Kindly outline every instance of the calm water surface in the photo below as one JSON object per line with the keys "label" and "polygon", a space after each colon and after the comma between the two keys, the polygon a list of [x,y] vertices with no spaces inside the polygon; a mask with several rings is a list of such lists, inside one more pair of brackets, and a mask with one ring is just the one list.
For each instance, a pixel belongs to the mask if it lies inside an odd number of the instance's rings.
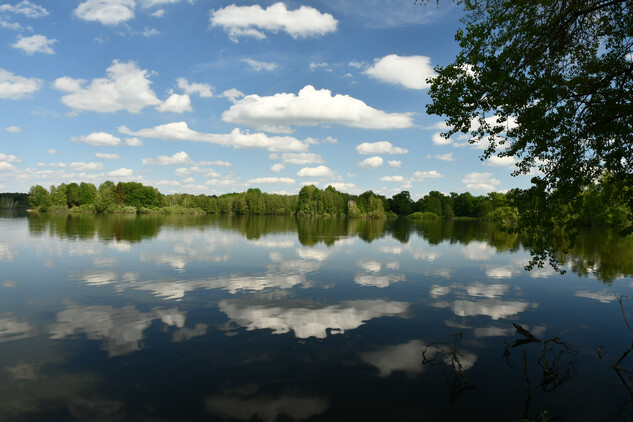
{"label": "calm water surface", "polygon": [[36,421],[299,420],[460,420],[513,421],[546,413],[566,421],[623,420],[633,419],[633,354],[625,355],[633,340],[626,316],[633,327],[633,237],[621,238],[616,231],[602,229],[583,232],[575,249],[562,257],[567,274],[561,276],[548,268],[523,271],[529,257],[518,236],[499,231],[494,225],[471,222],[413,224],[405,221],[277,218],[29,215],[0,217],[0,421]]}

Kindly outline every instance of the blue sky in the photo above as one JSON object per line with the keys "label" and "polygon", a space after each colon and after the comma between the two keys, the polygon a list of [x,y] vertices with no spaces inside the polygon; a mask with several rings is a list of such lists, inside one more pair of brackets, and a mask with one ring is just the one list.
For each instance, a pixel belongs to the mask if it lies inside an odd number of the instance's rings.
{"label": "blue sky", "polygon": [[371,189],[388,197],[407,189],[415,199],[433,190],[479,194],[527,186],[529,177],[511,178],[513,159],[478,160],[482,150],[468,143],[464,136],[446,140],[439,137],[443,119],[424,113],[429,99],[426,78],[433,75],[433,66],[449,64],[459,51],[454,36],[462,10],[447,1],[420,6],[411,0],[262,1],[164,0],[75,0],[0,2],[0,191],[28,191],[30,186],[76,182],[137,181],[157,187],[163,193],[221,194],[258,187],[267,192],[297,193],[303,184],[312,183],[324,189],[329,183],[344,192],[359,193]]}

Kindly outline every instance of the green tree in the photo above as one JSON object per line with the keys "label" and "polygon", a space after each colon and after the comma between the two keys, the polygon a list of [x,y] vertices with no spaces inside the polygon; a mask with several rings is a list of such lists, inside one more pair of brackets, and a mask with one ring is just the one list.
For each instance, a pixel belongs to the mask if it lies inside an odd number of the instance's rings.
{"label": "green tree", "polygon": [[42,211],[46,211],[52,204],[51,198],[49,193],[46,189],[39,185],[35,185],[30,188],[28,200],[30,207],[34,209],[38,209]]}
{"label": "green tree", "polygon": [[[607,169],[618,186],[633,186],[633,61],[631,57],[631,40],[633,36],[633,19],[630,0],[518,1],[498,0],[456,0],[465,7],[464,27],[455,34],[461,50],[452,64],[436,68],[438,76],[431,80],[429,113],[444,116],[449,127],[446,137],[459,132],[471,133],[471,143],[484,142],[486,147],[483,159],[493,155],[518,158],[515,174],[531,174],[536,168],[540,171],[532,180],[532,187],[520,193],[521,199],[531,212],[521,214],[520,227],[526,231],[536,264],[542,263],[542,256],[551,256],[551,245],[557,242],[551,237],[557,227],[573,230],[579,223],[578,219],[558,216],[557,212],[567,207],[577,209],[581,203],[578,195]],[[633,209],[633,194],[629,192],[624,202]],[[633,230],[629,219],[629,232]]]}
{"label": "green tree", "polygon": [[78,199],[79,205],[86,205],[93,204],[97,193],[97,189],[94,184],[90,183],[81,182],[79,186],[79,192]]}
{"label": "green tree", "polygon": [[67,199],[67,203],[68,207],[76,206],[79,205],[79,186],[78,184],[73,182],[67,185],[66,195]]}

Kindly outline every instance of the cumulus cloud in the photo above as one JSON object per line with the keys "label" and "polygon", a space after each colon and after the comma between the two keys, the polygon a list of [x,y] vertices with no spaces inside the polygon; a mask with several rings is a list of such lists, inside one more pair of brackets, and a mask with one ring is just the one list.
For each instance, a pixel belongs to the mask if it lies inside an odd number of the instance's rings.
{"label": "cumulus cloud", "polygon": [[491,173],[487,172],[480,173],[476,172],[467,174],[462,180],[462,183],[464,183],[467,190],[481,190],[494,191],[501,182],[497,179],[493,177]]}
{"label": "cumulus cloud", "polygon": [[429,87],[427,79],[437,76],[432,67],[430,58],[425,56],[400,56],[393,54],[375,60],[373,65],[363,72],[368,75],[381,81],[401,85],[407,88],[414,89],[425,89]]}
{"label": "cumulus cloud", "polygon": [[313,126],[321,124],[339,124],[351,127],[370,129],[386,129],[407,128],[413,126],[412,118],[410,113],[388,113],[373,108],[367,105],[362,101],[346,95],[332,95],[331,91],[324,89],[318,90],[308,84],[297,93],[281,93],[265,97],[253,94],[238,101],[228,110],[223,113],[222,117],[224,121],[248,126],[276,128],[280,132],[287,132],[290,126]]}
{"label": "cumulus cloud", "polygon": [[335,182],[331,182],[333,183],[327,183],[327,186],[331,186],[337,190],[337,191],[351,193],[355,194],[361,192],[359,188],[353,183]]}
{"label": "cumulus cloud", "polygon": [[440,178],[444,177],[444,176],[435,170],[430,170],[432,171],[418,171],[414,172],[413,177],[417,180],[421,181],[425,179],[434,178]]}
{"label": "cumulus cloud", "polygon": [[50,13],[43,7],[35,4],[27,0],[24,0],[14,5],[8,4],[4,4],[0,5],[0,12],[9,13],[20,14],[28,18],[37,18],[46,16]]}
{"label": "cumulus cloud", "polygon": [[23,160],[18,159],[15,155],[9,154],[0,153],[0,161],[2,161],[12,163],[18,163],[22,161]]}
{"label": "cumulus cloud", "polygon": [[275,183],[284,184],[294,184],[295,180],[291,178],[269,177],[259,177],[261,178],[257,178],[249,180],[248,179],[248,183],[253,184],[277,184]]}
{"label": "cumulus cloud", "polygon": [[323,68],[328,71],[332,71],[332,70],[327,62],[315,63],[317,62],[311,62],[309,66],[311,71],[313,71],[319,68]]}
{"label": "cumulus cloud", "polygon": [[388,176],[382,177],[379,179],[380,181],[393,182],[402,182],[406,179],[402,176],[394,175],[396,176]]}
{"label": "cumulus cloud", "polygon": [[336,31],[338,22],[331,14],[322,13],[316,9],[308,6],[303,6],[294,10],[287,10],[284,3],[278,2],[265,9],[258,5],[248,6],[238,6],[234,4],[221,9],[211,11],[210,21],[211,27],[221,27],[227,32],[231,40],[237,42],[239,37],[244,36],[253,37],[257,39],[265,39],[267,35],[263,32],[271,32],[276,33],[280,31],[286,32],[295,39],[322,35]]}
{"label": "cumulus cloud", "polygon": [[359,163],[359,166],[365,168],[376,168],[382,166],[384,162],[383,158],[379,156],[375,156],[367,158]]}
{"label": "cumulus cloud", "polygon": [[401,166],[402,162],[398,160],[391,160],[387,162],[390,167],[399,168]]}
{"label": "cumulus cloud", "polygon": [[432,134],[432,141],[434,145],[448,145],[453,143],[452,139],[443,137],[440,132],[439,132]]}
{"label": "cumulus cloud", "polygon": [[356,148],[357,153],[362,155],[381,154],[404,154],[408,153],[408,149],[393,146],[390,142],[386,141],[381,141],[372,143],[367,142],[357,145]]}
{"label": "cumulus cloud", "polygon": [[221,97],[227,98],[230,102],[235,103],[236,103],[238,98],[242,98],[244,97],[244,93],[234,88],[233,88],[226,90],[221,93],[220,96]]}
{"label": "cumulus cloud", "polygon": [[209,98],[213,96],[212,89],[210,85],[203,83],[192,83],[188,82],[186,78],[177,78],[177,84],[180,89],[184,91],[185,94],[196,94],[203,98]]}
{"label": "cumulus cloud", "polygon": [[102,163],[92,162],[87,163],[85,162],[72,162],[69,166],[71,169],[79,171],[96,171],[101,170],[103,169],[103,165]]}
{"label": "cumulus cloud", "polygon": [[268,159],[276,159],[280,160],[285,164],[301,165],[316,164],[323,164],[324,162],[320,154],[303,152],[301,153],[273,153],[269,155]]}
{"label": "cumulus cloud", "polygon": [[75,16],[83,20],[99,22],[105,25],[115,25],[134,18],[135,0],[86,0],[77,7],[74,11]]}
{"label": "cumulus cloud", "polygon": [[270,167],[270,171],[273,172],[279,172],[285,169],[285,165],[280,163],[276,163],[278,164],[275,164]]}
{"label": "cumulus cloud", "polygon": [[251,68],[253,70],[257,72],[264,70],[267,71],[272,71],[278,68],[277,64],[273,62],[267,62],[257,61],[253,59],[245,58],[247,59],[242,59],[242,62],[244,62],[248,64]]}
{"label": "cumulus cloud", "polygon": [[21,132],[21,128],[17,126],[10,126],[3,129],[7,132],[12,133],[17,133]]}
{"label": "cumulus cloud", "polygon": [[188,94],[172,94],[167,100],[156,107],[156,110],[160,112],[169,112],[176,113],[191,112],[193,109],[191,103],[190,98]]}
{"label": "cumulus cloud", "polygon": [[511,156],[506,156],[502,157],[496,156],[491,156],[486,160],[485,165],[492,167],[508,167],[513,166],[517,162],[515,158]]}
{"label": "cumulus cloud", "polygon": [[186,152],[182,151],[169,156],[161,155],[156,158],[143,158],[142,161],[143,164],[166,165],[179,165],[188,164],[192,162],[192,161]]}
{"label": "cumulus cloud", "polygon": [[85,88],[86,81],[81,79],[75,79],[68,77],[58,78],[53,85],[56,89],[70,93],[61,97],[62,102],[71,108],[77,111],[114,112],[121,110],[126,110],[132,113],[138,113],[147,106],[156,106],[162,103],[150,88],[151,81],[147,79],[147,70],[141,69],[133,62],[122,63],[115,59],[112,64],[106,71],[108,77],[95,79]]}
{"label": "cumulus cloud", "polygon": [[129,138],[125,139],[125,144],[132,147],[138,147],[143,145],[143,141],[135,137],[131,138]]}
{"label": "cumulus cloud", "polygon": [[14,44],[10,45],[14,48],[22,49],[26,54],[31,55],[35,53],[41,53],[50,55],[55,54],[55,52],[52,47],[57,40],[53,39],[49,39],[43,35],[35,35],[27,37],[18,36],[18,40]]}
{"label": "cumulus cloud", "polygon": [[95,157],[98,158],[112,160],[119,160],[121,157],[117,154],[98,153],[95,153]]}
{"label": "cumulus cloud", "polygon": [[297,176],[302,177],[336,177],[336,173],[329,168],[325,166],[321,165],[316,167],[306,167],[301,169],[297,172]]}
{"label": "cumulus cloud", "polygon": [[105,132],[93,132],[86,136],[80,136],[72,137],[71,140],[73,142],[80,142],[95,146],[118,146],[122,144],[121,139],[115,136]]}
{"label": "cumulus cloud", "polygon": [[39,90],[43,84],[42,80],[35,78],[28,78],[16,75],[0,67],[0,99],[10,99],[14,100],[23,98],[30,94]]}
{"label": "cumulus cloud", "polygon": [[115,177],[127,177],[131,176],[133,172],[131,169],[125,168],[120,168],[120,169],[108,172],[108,176]]}
{"label": "cumulus cloud", "polygon": [[443,161],[454,161],[457,159],[453,158],[453,154],[452,152],[450,153],[444,154],[440,154],[433,156],[437,159]]}
{"label": "cumulus cloud", "polygon": [[134,132],[124,126],[119,127],[119,131],[124,134],[135,136],[161,139],[165,141],[190,141],[207,142],[237,148],[265,148],[272,152],[291,151],[305,151],[307,148],[307,144],[295,138],[287,136],[280,136],[270,137],[263,133],[243,133],[237,128],[228,134],[211,134],[198,132],[190,129],[186,122],[175,122],[157,126],[153,128],[143,129]]}

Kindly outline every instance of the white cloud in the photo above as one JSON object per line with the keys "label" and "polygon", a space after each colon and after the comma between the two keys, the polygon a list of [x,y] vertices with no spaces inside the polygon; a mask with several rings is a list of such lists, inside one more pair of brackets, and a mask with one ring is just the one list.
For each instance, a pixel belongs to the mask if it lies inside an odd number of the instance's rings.
{"label": "white cloud", "polygon": [[142,161],[143,164],[166,165],[179,165],[188,164],[192,162],[192,161],[186,152],[182,151],[169,156],[161,155],[156,158],[143,158]]}
{"label": "white cloud", "polygon": [[247,58],[248,59],[243,59],[240,61],[247,63],[251,68],[253,70],[258,72],[263,70],[268,71],[272,71],[278,68],[277,64],[273,62],[262,62]]}
{"label": "white cloud", "polygon": [[397,175],[393,176],[388,176],[382,177],[379,179],[380,181],[395,182],[402,182],[405,180],[403,176],[400,176]]}
{"label": "white cloud", "polygon": [[492,167],[509,167],[515,165],[516,161],[515,157],[509,156],[500,157],[498,156],[491,156],[486,160],[485,165]]}
{"label": "white cloud", "polygon": [[108,176],[115,177],[127,177],[131,176],[133,172],[131,169],[125,168],[120,168],[120,169],[108,172]]}
{"label": "white cloud", "polygon": [[10,126],[3,129],[7,132],[12,133],[19,133],[21,132],[21,128],[17,126]]}
{"label": "white cloud", "polygon": [[151,28],[145,27],[145,28],[142,33],[143,36],[147,38],[158,35],[162,32],[159,31],[155,28]]}
{"label": "white cloud", "polygon": [[0,99],[20,99],[40,89],[43,83],[42,80],[35,78],[26,78],[12,73],[0,67]]}
{"label": "white cloud", "polygon": [[323,68],[329,71],[331,71],[331,68],[330,68],[328,63],[326,62],[317,63],[315,62],[311,62],[309,66],[311,71],[313,71],[319,68]]}
{"label": "white cloud", "polygon": [[488,316],[494,320],[502,319],[506,319],[525,311],[530,305],[531,303],[515,301],[504,301],[497,299],[486,299],[477,302],[458,300],[452,305],[452,309],[455,315],[464,317],[467,316],[474,316],[483,315]]}
{"label": "white cloud", "polygon": [[331,169],[325,166],[321,165],[316,167],[306,167],[301,169],[297,172],[297,176],[302,177],[335,177],[336,175]]}
{"label": "white cloud", "polygon": [[178,113],[189,112],[193,111],[191,104],[190,98],[188,94],[172,94],[166,101],[156,107],[156,110],[160,112],[167,112]]}
{"label": "white cloud", "polygon": [[150,14],[152,16],[158,18],[162,18],[165,14],[165,10],[163,9],[159,9],[154,12]]}
{"label": "white cloud", "polygon": [[238,101],[228,110],[222,114],[223,121],[257,127],[278,127],[280,131],[288,131],[290,126],[313,126],[321,124],[340,124],[351,127],[370,129],[384,129],[407,128],[413,126],[412,118],[410,113],[387,113],[368,106],[362,101],[346,95],[334,95],[327,89],[316,90],[313,86],[307,85],[298,92],[297,96],[293,93],[281,93],[265,97],[253,94]]}
{"label": "white cloud", "polygon": [[81,19],[99,22],[105,25],[116,25],[120,23],[134,18],[135,0],[86,0],[77,7],[74,11],[75,16]]}
{"label": "white cloud", "polygon": [[494,191],[501,182],[497,179],[493,177],[491,173],[487,172],[481,173],[474,172],[468,174],[462,179],[462,183],[464,183],[467,190],[483,190]]}
{"label": "white cloud", "polygon": [[453,158],[453,154],[452,152],[450,153],[444,154],[440,154],[433,156],[437,159],[443,161],[457,161],[455,160],[457,159]]}
{"label": "white cloud", "polygon": [[112,64],[106,71],[108,77],[94,79],[87,88],[82,87],[87,81],[68,77],[58,78],[53,85],[58,90],[69,92],[69,94],[62,96],[62,102],[73,109],[78,111],[85,110],[99,112],[115,112],[121,110],[126,110],[132,113],[139,113],[144,107],[162,104],[150,87],[151,82],[147,78],[147,71],[138,67],[134,62],[122,63],[115,59]]}
{"label": "white cloud", "polygon": [[431,77],[435,77],[436,75],[432,68],[430,58],[425,56],[400,56],[393,54],[375,60],[373,65],[363,72],[381,81],[401,85],[407,88],[414,89],[425,89],[430,86],[426,80]]}
{"label": "white cloud", "polygon": [[230,5],[222,9],[211,11],[210,21],[211,27],[222,27],[228,34],[231,40],[237,42],[238,37],[247,36],[262,39],[266,38],[264,31],[274,32],[285,31],[294,38],[302,38],[321,35],[336,31],[338,21],[329,14],[320,12],[316,9],[305,5],[290,12],[283,3],[279,2],[264,9],[260,5],[244,6]]}
{"label": "white cloud", "polygon": [[384,162],[383,158],[382,158],[378,156],[374,156],[366,159],[359,163],[359,166],[365,168],[376,168],[382,166]]}
{"label": "white cloud", "polygon": [[71,140],[73,142],[82,142],[90,145],[97,146],[117,146],[121,145],[121,139],[108,133],[104,132],[93,132],[86,136],[82,136],[72,137]]}
{"label": "white cloud", "polygon": [[355,60],[353,60],[348,63],[348,66],[355,67],[353,68],[361,69],[367,67],[367,63],[363,62],[359,62]]}
{"label": "white cloud", "polygon": [[244,93],[234,88],[232,88],[222,92],[219,97],[223,97],[228,98],[230,102],[235,103],[236,103],[238,98],[242,98],[244,97]]}
{"label": "white cloud", "polygon": [[295,180],[291,178],[269,177],[260,177],[262,178],[257,178],[249,180],[248,179],[248,183],[253,184],[272,184],[276,183],[287,184],[294,184]]}
{"label": "white cloud", "polygon": [[23,160],[18,159],[15,155],[11,155],[2,153],[0,153],[0,161],[2,161],[12,163],[18,163],[22,161]]}
{"label": "white cloud", "polygon": [[24,0],[14,5],[6,4],[0,5],[0,12],[9,13],[20,14],[24,16],[30,18],[37,18],[46,16],[50,13],[43,7],[35,4],[27,0]]}
{"label": "white cloud", "polygon": [[237,128],[228,134],[211,134],[198,132],[190,129],[186,122],[174,122],[134,132],[123,126],[119,128],[120,132],[128,135],[161,139],[167,141],[190,141],[207,142],[237,148],[264,148],[274,152],[289,151],[306,151],[307,145],[296,138],[285,136],[280,136],[270,137],[262,133],[243,133]]}
{"label": "white cloud", "polygon": [[141,146],[143,145],[143,141],[135,137],[131,138],[129,138],[125,139],[125,144],[132,147],[136,147]]}
{"label": "white cloud", "polygon": [[14,168],[16,167],[7,162],[0,161],[0,171],[12,170],[16,169]]}
{"label": "white cloud", "polygon": [[278,164],[274,164],[270,167],[270,171],[273,172],[279,172],[285,169],[285,165],[280,163],[276,163]]}
{"label": "white cloud", "polygon": [[177,83],[178,87],[183,90],[187,94],[197,94],[203,98],[208,98],[213,97],[212,89],[209,84],[201,83],[192,83],[188,82],[186,78],[178,78]]}
{"label": "white cloud", "polygon": [[95,153],[95,157],[98,158],[112,160],[119,160],[121,157],[117,154],[98,153]]}
{"label": "white cloud", "polygon": [[35,53],[52,54],[56,54],[52,47],[57,40],[53,39],[49,39],[43,35],[34,35],[27,37],[18,36],[18,40],[14,44],[10,45],[14,48],[22,49],[26,54],[31,55]]}
{"label": "white cloud", "polygon": [[273,153],[269,155],[268,159],[277,159],[281,160],[285,164],[301,165],[316,164],[323,164],[324,162],[320,154],[303,152],[301,153]]}
{"label": "white cloud", "polygon": [[324,184],[325,187],[330,186],[334,187],[337,191],[356,194],[357,193],[361,193],[360,189],[358,189],[356,185],[352,183],[337,182],[334,182],[330,183]]}
{"label": "white cloud", "polygon": [[357,153],[362,155],[381,154],[408,154],[408,149],[393,146],[390,142],[386,141],[381,141],[372,143],[367,142],[357,145],[356,148]]}
{"label": "white cloud", "polygon": [[448,145],[453,143],[452,139],[442,137],[441,132],[437,132],[432,135],[432,141],[434,145]]}
{"label": "white cloud", "polygon": [[58,153],[59,152],[55,149],[49,149],[45,152],[47,152],[47,154],[54,155]]}
{"label": "white cloud", "polygon": [[387,162],[390,167],[399,168],[401,166],[402,162],[398,160],[391,160]]}
{"label": "white cloud", "polygon": [[430,170],[432,171],[418,171],[414,172],[413,176],[416,180],[421,181],[425,179],[434,178],[440,178],[444,177],[444,176],[435,170]]}
{"label": "white cloud", "polygon": [[92,162],[87,163],[85,162],[72,162],[69,166],[71,169],[79,171],[96,171],[101,170],[103,169],[103,165],[102,163]]}

